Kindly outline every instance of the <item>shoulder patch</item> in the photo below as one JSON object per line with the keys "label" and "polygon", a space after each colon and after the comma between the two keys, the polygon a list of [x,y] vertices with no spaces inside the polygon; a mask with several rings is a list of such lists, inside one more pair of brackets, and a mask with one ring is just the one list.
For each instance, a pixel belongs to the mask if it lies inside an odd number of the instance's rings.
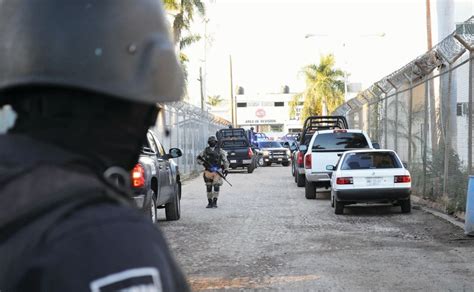
{"label": "shoulder patch", "polygon": [[147,267],[145,268],[139,268],[126,270],[118,273],[112,274],[96,280],[90,283],[91,292],[110,292],[114,291],[133,292],[162,292],[162,287],[159,272],[155,267]]}

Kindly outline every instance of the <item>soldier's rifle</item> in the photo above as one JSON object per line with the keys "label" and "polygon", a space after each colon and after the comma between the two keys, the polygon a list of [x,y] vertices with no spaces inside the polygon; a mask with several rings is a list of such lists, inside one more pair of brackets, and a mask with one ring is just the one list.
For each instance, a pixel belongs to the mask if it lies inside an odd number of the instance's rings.
{"label": "soldier's rifle", "polygon": [[[201,161],[206,169],[207,169],[211,170],[212,166],[211,164],[202,157],[200,156],[198,156],[197,159]],[[232,187],[232,185],[226,178],[226,176],[220,171],[216,170],[213,172],[215,172],[226,182]]]}

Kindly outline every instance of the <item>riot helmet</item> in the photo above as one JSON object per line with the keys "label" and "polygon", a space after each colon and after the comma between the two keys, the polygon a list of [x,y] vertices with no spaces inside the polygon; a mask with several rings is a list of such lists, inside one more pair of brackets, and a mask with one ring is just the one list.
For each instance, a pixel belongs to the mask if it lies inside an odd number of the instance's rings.
{"label": "riot helmet", "polygon": [[[174,52],[175,48],[170,38],[167,23],[161,2],[157,0],[102,0],[98,1],[82,0],[73,1],[55,0],[32,1],[28,0],[2,0],[0,7],[0,72],[0,91],[28,86],[69,88],[93,92],[133,102],[148,104],[169,101],[176,101],[181,98],[183,89],[183,75]],[[0,104],[7,102],[2,94]]]}
{"label": "riot helmet", "polygon": [[208,145],[211,147],[215,147],[217,144],[217,140],[215,136],[210,136],[208,139]]}
{"label": "riot helmet", "polygon": [[[157,0],[77,0],[73,1],[55,0],[0,0],[0,105],[9,103],[17,114],[17,120],[9,133],[20,134],[55,145],[86,157],[100,170],[113,166],[131,169],[138,159],[141,147],[145,144],[147,129],[156,123],[157,113],[156,102],[176,101],[181,98],[183,87],[183,74],[175,54],[162,4]],[[117,136],[116,129],[122,132]]]}

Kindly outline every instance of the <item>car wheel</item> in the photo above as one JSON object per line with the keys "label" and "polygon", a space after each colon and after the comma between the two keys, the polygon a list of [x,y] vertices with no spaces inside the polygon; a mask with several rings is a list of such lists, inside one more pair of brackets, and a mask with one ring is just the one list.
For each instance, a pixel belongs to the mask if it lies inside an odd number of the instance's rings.
{"label": "car wheel", "polygon": [[343,214],[344,208],[344,204],[341,202],[335,199],[334,200],[335,214],[339,215]]}
{"label": "car wheel", "polygon": [[250,164],[247,168],[247,172],[249,173],[253,173],[254,169],[255,169],[253,164]]}
{"label": "car wheel", "polygon": [[399,201],[401,208],[401,212],[404,213],[410,213],[411,211],[411,200],[409,199],[407,200],[405,200]]}
{"label": "car wheel", "polygon": [[264,166],[264,161],[263,157],[259,157],[258,160],[258,166]]}
{"label": "car wheel", "polygon": [[156,203],[155,194],[156,193],[152,192],[151,197],[149,209],[149,216],[153,224],[155,224],[157,221],[157,208]]}
{"label": "car wheel", "polygon": [[306,182],[305,175],[306,174],[302,174],[296,173],[296,175],[297,181],[296,179],[297,185],[298,187],[302,187],[305,186],[305,180]]}
{"label": "car wheel", "polygon": [[175,188],[175,194],[174,194],[172,202],[165,204],[165,210],[166,220],[169,221],[179,220],[180,218],[180,190],[178,184]]}
{"label": "car wheel", "polygon": [[283,162],[282,165],[286,167],[290,166],[289,165],[289,162]]}
{"label": "car wheel", "polygon": [[334,208],[334,198],[332,190],[331,193],[331,207]]}
{"label": "car wheel", "polygon": [[316,199],[316,188],[314,183],[306,180],[305,183],[305,195],[306,199]]}

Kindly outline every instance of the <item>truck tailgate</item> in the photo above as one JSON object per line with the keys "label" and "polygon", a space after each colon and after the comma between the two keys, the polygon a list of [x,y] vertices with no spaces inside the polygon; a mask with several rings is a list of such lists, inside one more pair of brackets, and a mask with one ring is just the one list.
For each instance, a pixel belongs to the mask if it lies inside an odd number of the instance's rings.
{"label": "truck tailgate", "polygon": [[327,165],[331,165],[335,166],[339,159],[338,153],[339,154],[343,153],[343,151],[339,151],[337,152],[313,152],[311,153],[312,157],[312,173],[321,172],[327,172],[326,167]]}

